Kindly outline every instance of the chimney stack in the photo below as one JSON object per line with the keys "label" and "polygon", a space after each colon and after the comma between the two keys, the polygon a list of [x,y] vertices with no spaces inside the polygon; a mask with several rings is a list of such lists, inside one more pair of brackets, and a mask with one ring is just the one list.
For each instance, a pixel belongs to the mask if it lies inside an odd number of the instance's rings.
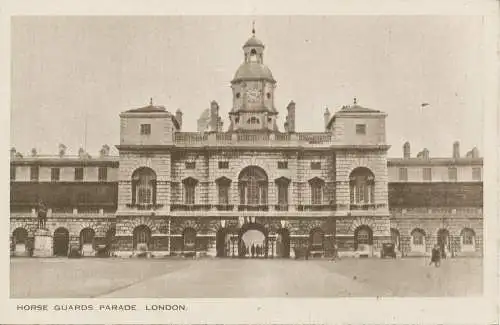
{"label": "chimney stack", "polygon": [[429,159],[429,150],[426,148],[424,148],[422,152],[423,159]]}
{"label": "chimney stack", "polygon": [[471,151],[472,158],[479,158],[479,152],[477,148],[478,147],[474,147]]}
{"label": "chimney stack", "polygon": [[456,141],[455,143],[454,141],[453,148],[453,158],[455,159],[460,158],[460,145],[458,141]]}
{"label": "chimney stack", "polygon": [[287,123],[287,128],[289,133],[294,133],[295,131],[295,105],[294,101],[290,101],[290,102],[287,107],[288,114]]}
{"label": "chimney stack", "polygon": [[176,119],[179,125],[179,129],[182,129],[183,118],[183,114],[181,110],[179,109],[177,109],[175,116]]}
{"label": "chimney stack", "polygon": [[99,153],[100,153],[100,157],[104,157],[109,156],[110,148],[107,144],[103,145]]}
{"label": "chimney stack", "polygon": [[411,153],[410,144],[409,142],[405,142],[403,146],[403,155],[404,159],[408,159],[411,158]]}
{"label": "chimney stack", "polygon": [[214,100],[211,102],[210,109],[210,131],[214,132],[218,132],[219,116],[219,107],[218,103]]}
{"label": "chimney stack", "polygon": [[10,155],[11,159],[14,159],[16,156],[16,150],[13,146],[10,151]]}
{"label": "chimney stack", "polygon": [[61,158],[65,156],[67,148],[64,144],[59,144],[59,155]]}
{"label": "chimney stack", "polygon": [[325,131],[328,131],[328,124],[330,120],[331,116],[331,114],[327,106],[324,113],[324,121]]}

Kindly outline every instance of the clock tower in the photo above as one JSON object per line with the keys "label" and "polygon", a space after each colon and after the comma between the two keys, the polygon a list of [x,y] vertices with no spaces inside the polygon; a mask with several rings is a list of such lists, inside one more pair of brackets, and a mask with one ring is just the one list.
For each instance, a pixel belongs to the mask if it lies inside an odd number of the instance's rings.
{"label": "clock tower", "polygon": [[255,29],[252,29],[252,35],[243,46],[244,60],[236,72],[231,84],[233,99],[233,105],[230,114],[230,131],[253,131],[257,130],[268,131],[277,131],[276,120],[278,114],[274,105],[274,90],[276,86],[276,82],[269,68],[264,63],[263,59],[264,45],[255,35]]}

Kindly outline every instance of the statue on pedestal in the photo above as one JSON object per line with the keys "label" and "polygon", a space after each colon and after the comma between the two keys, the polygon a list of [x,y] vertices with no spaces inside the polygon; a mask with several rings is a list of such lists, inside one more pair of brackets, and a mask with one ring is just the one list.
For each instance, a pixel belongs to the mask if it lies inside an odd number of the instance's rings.
{"label": "statue on pedestal", "polygon": [[45,229],[46,225],[47,217],[47,208],[44,202],[43,201],[39,201],[38,208],[38,214],[37,212],[38,220],[38,229]]}

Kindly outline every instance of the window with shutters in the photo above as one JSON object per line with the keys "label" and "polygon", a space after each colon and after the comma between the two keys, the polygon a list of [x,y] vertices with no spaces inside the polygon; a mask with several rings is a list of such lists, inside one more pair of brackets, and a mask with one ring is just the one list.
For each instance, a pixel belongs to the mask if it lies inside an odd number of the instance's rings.
{"label": "window with shutters", "polygon": [[133,173],[132,180],[132,190],[133,194],[132,199],[132,204],[156,204],[156,173],[152,169],[145,167],[140,168]]}
{"label": "window with shutters", "polygon": [[432,169],[430,168],[423,168],[423,180],[426,181],[432,181]]}
{"label": "window with shutters", "polygon": [[472,169],[472,180],[477,181],[481,181],[482,178],[481,173],[481,168],[475,167],[473,168]]}
{"label": "window with shutters", "polygon": [[457,168],[455,167],[451,167],[449,168],[448,169],[448,177],[449,181],[457,181]]}
{"label": "window with shutters", "polygon": [[60,168],[51,168],[51,181],[59,181],[60,179]]}
{"label": "window with shutters", "polygon": [[408,172],[407,168],[399,168],[399,181],[408,181]]}
{"label": "window with shutters", "polygon": [[141,124],[140,127],[140,134],[143,135],[150,135],[151,133],[151,124]]}
{"label": "window with shutters", "polygon": [[74,171],[74,180],[77,181],[83,181],[84,175],[84,169],[80,167],[76,167]]}
{"label": "window with shutters", "polygon": [[31,166],[30,169],[30,180],[33,181],[38,181],[39,179],[39,167],[37,166]]}
{"label": "window with shutters", "polygon": [[101,181],[107,181],[107,168],[105,167],[99,167],[98,170],[98,180]]}

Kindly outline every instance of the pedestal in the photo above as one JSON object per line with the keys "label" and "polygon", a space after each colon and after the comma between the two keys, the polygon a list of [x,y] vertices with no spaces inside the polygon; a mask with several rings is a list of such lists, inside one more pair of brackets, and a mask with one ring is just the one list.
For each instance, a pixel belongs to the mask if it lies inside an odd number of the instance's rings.
{"label": "pedestal", "polygon": [[49,257],[53,255],[53,238],[49,230],[45,229],[36,229],[34,236],[34,244],[33,257]]}

